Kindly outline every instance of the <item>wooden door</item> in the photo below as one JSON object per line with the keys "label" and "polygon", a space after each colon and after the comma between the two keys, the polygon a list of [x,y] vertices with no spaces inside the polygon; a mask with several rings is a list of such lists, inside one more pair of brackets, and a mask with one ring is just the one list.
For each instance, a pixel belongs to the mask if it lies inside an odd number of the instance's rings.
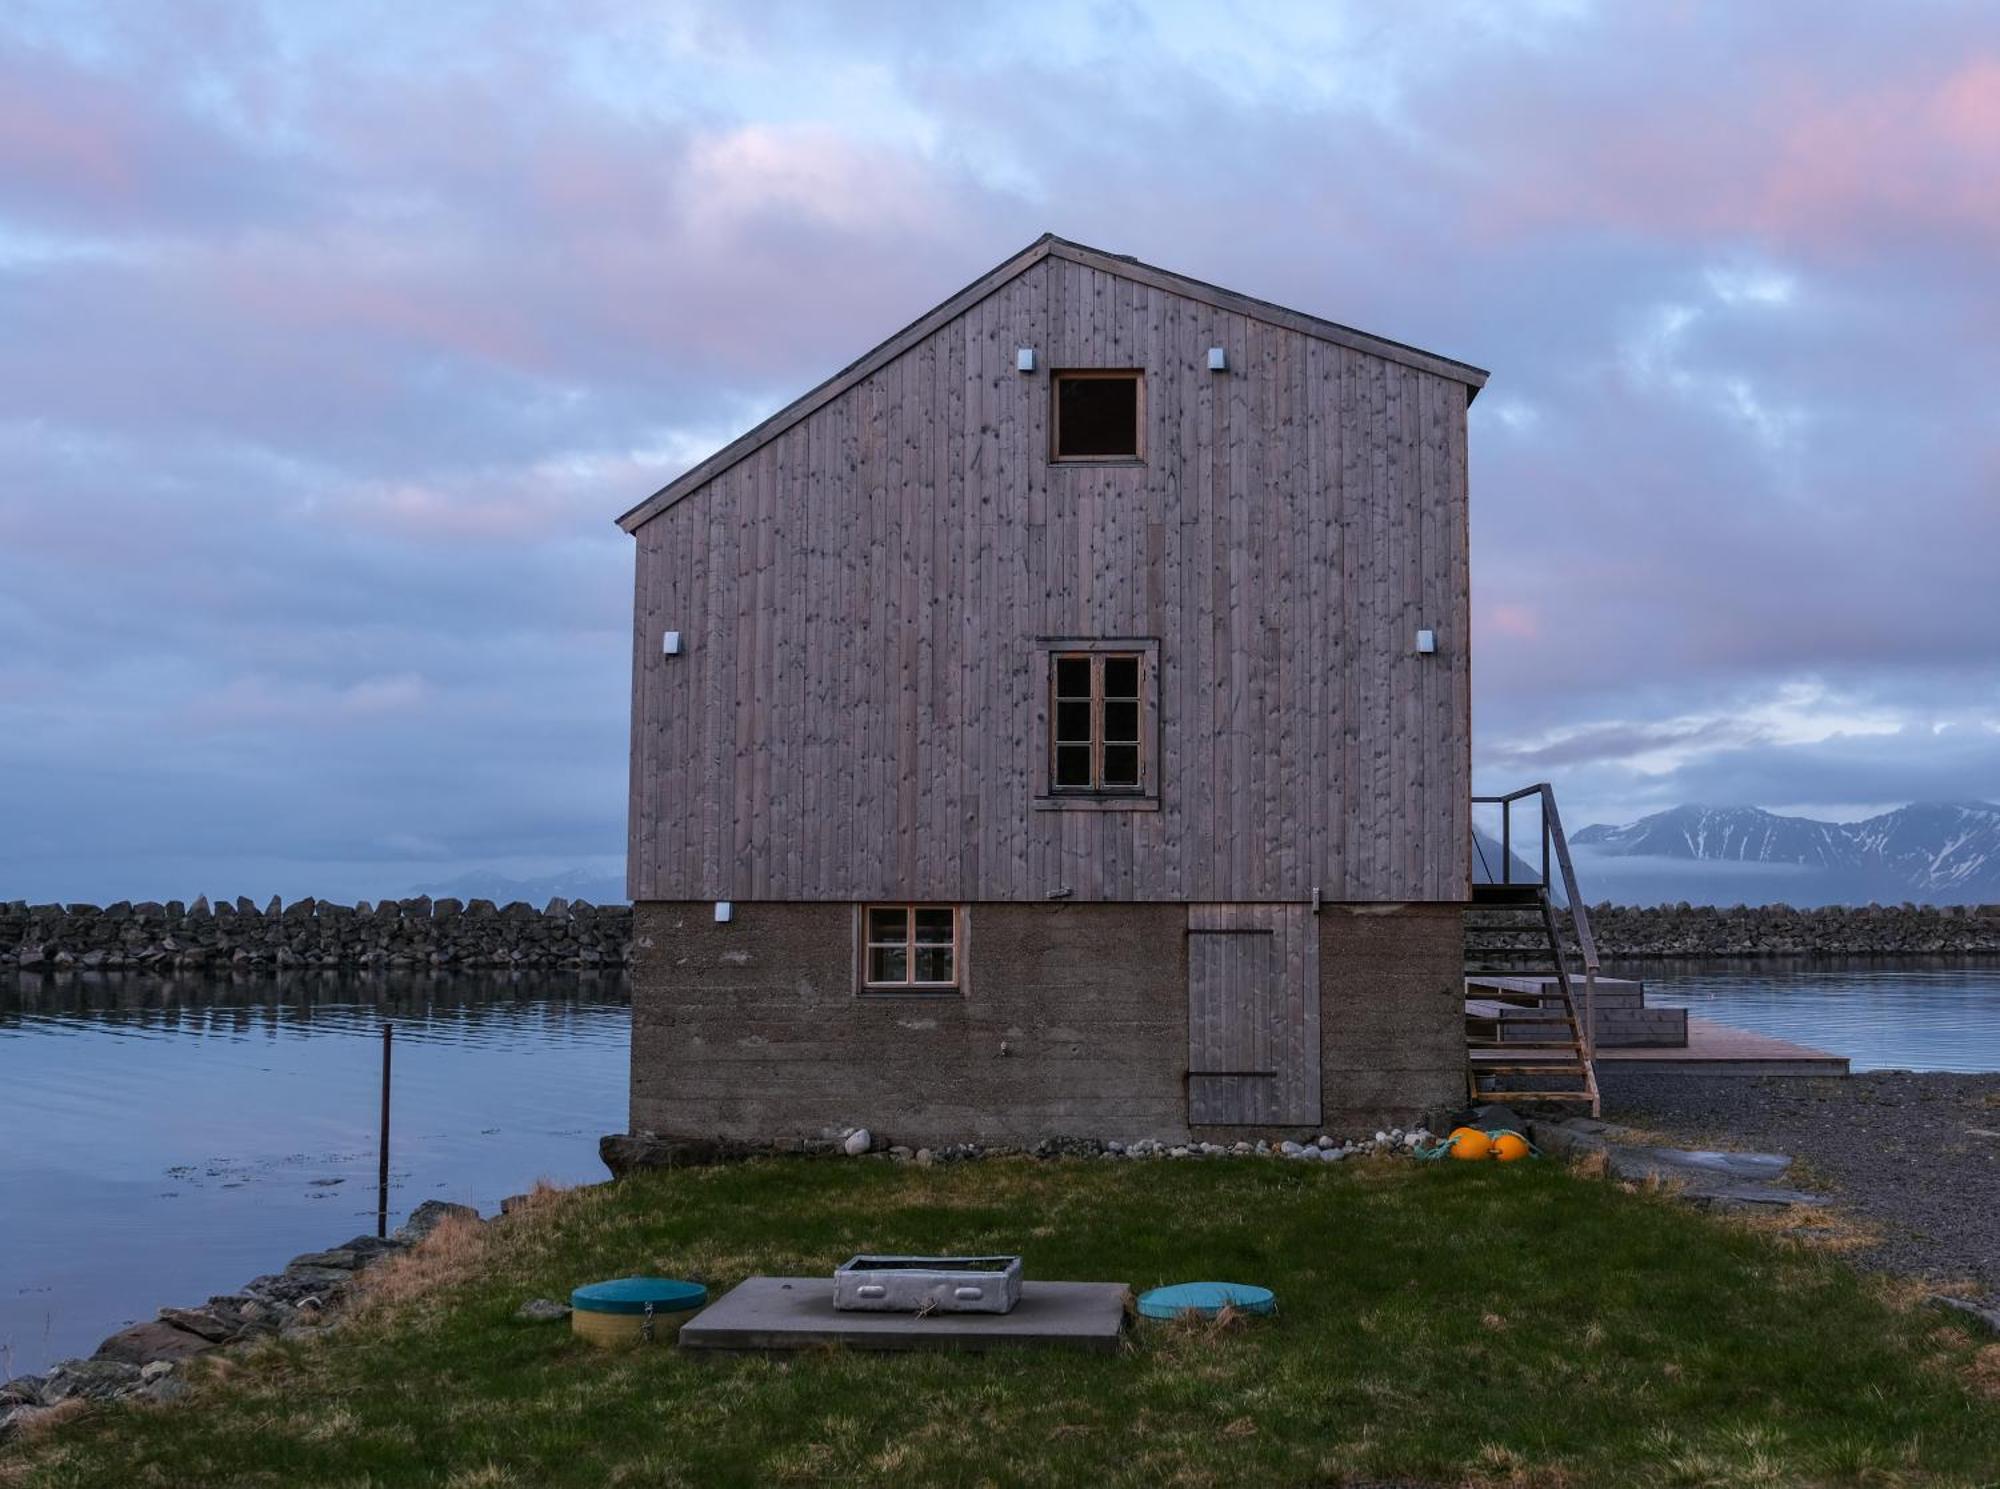
{"label": "wooden door", "polygon": [[1309,907],[1301,905],[1195,904],[1188,908],[1189,1124],[1315,1126],[1320,1120],[1318,927]]}

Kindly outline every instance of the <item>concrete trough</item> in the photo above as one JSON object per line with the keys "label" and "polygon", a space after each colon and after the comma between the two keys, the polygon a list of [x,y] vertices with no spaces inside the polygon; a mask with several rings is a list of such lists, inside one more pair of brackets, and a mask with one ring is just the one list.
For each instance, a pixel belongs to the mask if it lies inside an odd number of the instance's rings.
{"label": "concrete trough", "polygon": [[1109,1352],[1118,1346],[1126,1316],[1129,1289],[1118,1283],[1024,1281],[1019,1301],[1009,1313],[909,1313],[840,1311],[835,1309],[833,1279],[755,1276],[745,1280],[682,1327],[679,1347],[689,1351],[780,1351],[833,1345],[859,1349],[900,1350],[931,1348],[970,1350],[1022,1346],[1055,1346]]}

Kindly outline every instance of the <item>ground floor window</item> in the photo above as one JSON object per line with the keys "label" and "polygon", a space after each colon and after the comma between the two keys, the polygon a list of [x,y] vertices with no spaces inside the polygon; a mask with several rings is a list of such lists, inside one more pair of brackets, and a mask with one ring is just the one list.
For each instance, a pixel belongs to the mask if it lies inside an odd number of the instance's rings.
{"label": "ground floor window", "polygon": [[869,905],[863,908],[862,985],[866,991],[940,991],[956,989],[960,977],[961,911],[952,905]]}

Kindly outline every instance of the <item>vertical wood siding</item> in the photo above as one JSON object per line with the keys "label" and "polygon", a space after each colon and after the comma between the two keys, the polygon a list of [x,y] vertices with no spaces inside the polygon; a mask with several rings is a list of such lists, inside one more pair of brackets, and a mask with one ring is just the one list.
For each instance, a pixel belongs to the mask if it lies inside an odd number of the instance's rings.
{"label": "vertical wood siding", "polygon": [[1319,926],[1308,905],[1193,904],[1188,907],[1188,1008],[1189,1030],[1188,1122],[1193,1125],[1313,1125],[1321,1120]]}
{"label": "vertical wood siding", "polygon": [[[1465,389],[1460,383],[1062,259],[1047,258],[638,529],[629,888],[635,899],[1038,900],[1060,889],[1081,900],[1344,901],[1462,900],[1468,895],[1469,748]],[[1159,641],[1158,811],[1037,811],[1037,638],[1148,637]],[[1144,464],[1061,466],[1048,461],[1050,368],[1139,366],[1146,376]],[[1437,655],[1414,654],[1417,628],[1438,631]],[[661,631],[681,630],[684,653],[661,656]],[[1037,348],[1037,373],[1015,371],[1018,346]],[[1229,372],[1206,370],[1209,346],[1228,348]]]}

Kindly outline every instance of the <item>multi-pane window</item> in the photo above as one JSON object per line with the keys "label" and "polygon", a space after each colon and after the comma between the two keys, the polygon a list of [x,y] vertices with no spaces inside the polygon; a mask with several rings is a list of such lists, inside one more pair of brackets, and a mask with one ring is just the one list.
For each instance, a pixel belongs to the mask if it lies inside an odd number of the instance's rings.
{"label": "multi-pane window", "polygon": [[873,991],[953,989],[958,983],[959,913],[953,906],[900,905],[874,905],[864,909],[864,986]]}
{"label": "multi-pane window", "polygon": [[1139,792],[1144,786],[1143,732],[1144,658],[1140,652],[1057,653],[1052,660],[1051,790],[1060,793],[1104,793]]}
{"label": "multi-pane window", "polygon": [[1052,457],[1058,461],[1132,461],[1141,458],[1143,383],[1141,373],[1131,370],[1089,369],[1055,372],[1053,379]]}

